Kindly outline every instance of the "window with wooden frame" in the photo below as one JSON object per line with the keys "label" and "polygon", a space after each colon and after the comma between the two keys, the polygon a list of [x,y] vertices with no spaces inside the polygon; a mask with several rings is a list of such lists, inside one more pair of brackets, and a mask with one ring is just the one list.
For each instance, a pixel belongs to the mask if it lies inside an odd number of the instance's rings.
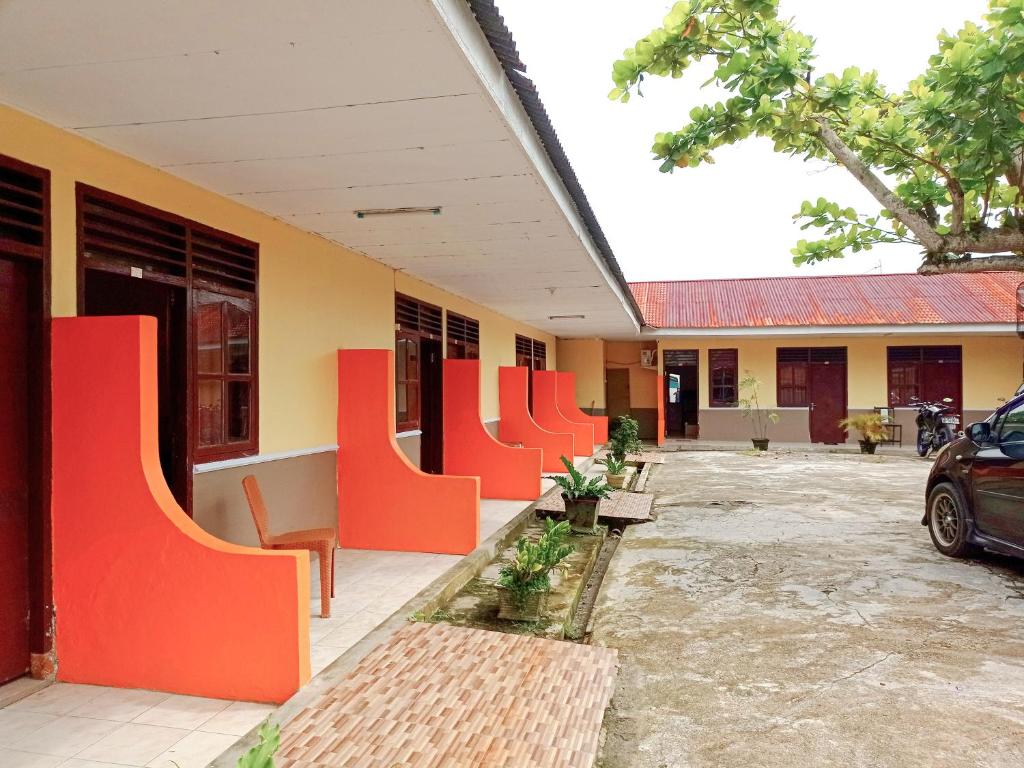
{"label": "window with wooden frame", "polygon": [[258,453],[258,244],[253,242],[104,191],[78,183],[79,287],[83,289],[85,270],[100,270],[185,288],[189,296],[186,348],[188,360],[188,438],[190,463],[224,460]]}
{"label": "window with wooden frame", "polygon": [[446,331],[447,335],[447,357],[451,359],[480,359],[480,349],[479,340],[480,336],[479,321],[448,311]]}
{"label": "window with wooden frame", "polygon": [[960,397],[960,383],[962,360],[962,346],[937,345],[933,346],[891,346],[887,348],[887,379],[890,407],[907,407],[913,399],[940,399],[949,395],[958,404]]}
{"label": "window with wooden frame", "polygon": [[738,349],[714,349],[709,351],[709,401],[711,407],[736,407],[738,403]]}
{"label": "window with wooden frame", "polygon": [[421,428],[422,360],[422,339],[442,340],[442,312],[441,308],[402,294],[395,294],[396,318],[395,376],[396,396],[396,428],[400,433]]}
{"label": "window with wooden frame", "polygon": [[816,363],[823,364],[847,364],[847,347],[808,347],[806,348],[777,348],[777,403],[779,407],[808,407],[810,403],[809,376],[809,366]]}

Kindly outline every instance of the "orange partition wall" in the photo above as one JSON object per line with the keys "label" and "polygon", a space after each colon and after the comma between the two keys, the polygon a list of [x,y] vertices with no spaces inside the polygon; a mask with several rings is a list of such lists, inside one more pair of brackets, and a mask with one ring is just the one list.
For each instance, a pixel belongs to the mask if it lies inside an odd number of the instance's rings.
{"label": "orange partition wall", "polygon": [[593,416],[585,413],[578,406],[576,396],[576,372],[557,372],[557,405],[560,412],[573,422],[591,424],[594,429],[594,444],[603,445],[608,442],[609,436],[608,416]]}
{"label": "orange partition wall", "polygon": [[499,370],[499,404],[500,410],[499,439],[504,442],[518,442],[529,448],[541,448],[543,453],[542,467],[544,472],[565,472],[560,459],[563,455],[572,460],[574,456],[574,438],[571,432],[552,432],[539,426],[530,414],[528,406],[529,398],[529,369],[524,367],[501,366]]}
{"label": "orange partition wall", "polygon": [[659,374],[657,388],[657,401],[658,405],[657,412],[657,430],[656,443],[659,447],[665,444],[665,434],[666,430],[665,417],[665,403],[664,376]]}
{"label": "orange partition wall", "polygon": [[396,419],[394,353],[389,349],[338,350],[338,479],[339,541],[341,546],[351,548],[424,552],[448,554],[469,554],[479,543],[480,482],[478,478],[425,474],[407,459],[395,440]]}
{"label": "orange partition wall", "polygon": [[309,647],[310,580],[308,552],[264,551],[222,542],[200,529],[178,506],[164,480],[158,456],[156,320],[150,317],[55,318],[52,331],[52,500],[53,571],[58,679],[70,682],[153,689],[191,695],[279,703],[291,696],[310,676]]}
{"label": "orange partition wall", "polygon": [[551,431],[568,432],[574,434],[574,444],[577,455],[590,456],[594,451],[594,439],[595,429],[591,423],[582,423],[569,419],[559,408],[557,402],[558,371],[533,371],[533,417],[538,425]]}
{"label": "orange partition wall", "polygon": [[495,439],[485,428],[480,417],[480,360],[446,359],[444,363],[444,403],[443,407],[444,439],[444,468],[446,473],[479,476],[481,495],[485,498],[527,500],[537,499],[541,494],[542,450],[537,448],[517,448],[508,446]]}

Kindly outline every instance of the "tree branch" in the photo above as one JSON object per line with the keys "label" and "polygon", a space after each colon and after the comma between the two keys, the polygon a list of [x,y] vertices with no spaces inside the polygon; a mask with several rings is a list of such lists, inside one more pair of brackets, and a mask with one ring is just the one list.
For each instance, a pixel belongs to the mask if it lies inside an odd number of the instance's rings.
{"label": "tree branch", "polygon": [[872,195],[883,207],[887,209],[913,233],[929,253],[936,254],[943,253],[947,250],[944,246],[943,237],[937,233],[921,215],[913,210],[884,184],[851,148],[847,146],[829,125],[824,117],[817,118],[821,141],[839,163],[845,167]]}

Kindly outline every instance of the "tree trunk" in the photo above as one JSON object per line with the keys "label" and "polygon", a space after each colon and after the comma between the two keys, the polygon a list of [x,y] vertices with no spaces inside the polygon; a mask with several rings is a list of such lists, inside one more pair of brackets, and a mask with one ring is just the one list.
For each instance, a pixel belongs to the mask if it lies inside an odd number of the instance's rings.
{"label": "tree trunk", "polygon": [[819,125],[819,135],[823,143],[841,165],[845,167],[872,195],[884,208],[888,210],[916,236],[920,242],[930,254],[940,254],[945,252],[942,236],[937,233],[923,216],[912,210],[879,179],[867,164],[849,147],[841,139],[829,125],[825,118],[819,117],[817,121]]}
{"label": "tree trunk", "polygon": [[970,258],[939,263],[927,263],[918,268],[918,274],[971,273],[999,271],[1024,271],[1024,258],[1010,255],[988,257]]}

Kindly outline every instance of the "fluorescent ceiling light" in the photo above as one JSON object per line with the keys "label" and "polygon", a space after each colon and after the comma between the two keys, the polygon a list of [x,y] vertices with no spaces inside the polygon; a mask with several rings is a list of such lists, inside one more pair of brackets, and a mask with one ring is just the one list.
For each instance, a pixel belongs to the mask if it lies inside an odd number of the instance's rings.
{"label": "fluorescent ceiling light", "polygon": [[441,206],[432,206],[430,207],[408,207],[356,210],[354,212],[357,218],[361,219],[373,216],[402,215],[411,214],[428,214],[436,216],[441,214]]}
{"label": "fluorescent ceiling light", "polygon": [[578,319],[580,320],[585,319],[585,315],[581,314],[570,314],[566,315],[555,315],[547,317],[550,320],[559,320]]}

